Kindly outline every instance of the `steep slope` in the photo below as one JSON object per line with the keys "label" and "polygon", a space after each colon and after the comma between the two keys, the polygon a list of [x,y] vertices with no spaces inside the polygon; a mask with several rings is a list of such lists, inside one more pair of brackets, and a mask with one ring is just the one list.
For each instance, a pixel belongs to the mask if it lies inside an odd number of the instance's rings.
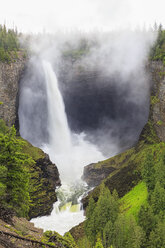
{"label": "steep slope", "polygon": [[[33,223],[31,223],[24,218],[20,218],[11,216],[10,221],[3,220],[7,211],[5,212],[3,211],[3,217],[2,219],[0,214],[0,247],[3,248],[18,248],[18,247],[22,248],[27,247],[27,248],[38,247],[53,247],[58,248],[56,247],[67,248],[75,248],[77,247],[71,235],[69,234],[68,234],[63,237],[57,233],[49,231],[44,233],[42,229],[36,228],[35,228]],[[12,214],[8,212],[8,215]],[[1,211],[4,209],[0,208]]]}
{"label": "steep slope", "polygon": [[[145,154],[151,149],[155,149],[156,153],[161,146],[161,142],[165,142],[165,104],[164,100],[165,92],[165,81],[164,77],[165,73],[165,68],[161,62],[151,62],[148,68],[150,75],[151,94],[150,103],[149,119],[142,131],[136,146],[114,157],[104,161],[95,164],[87,165],[84,169],[83,179],[91,186],[95,186],[98,185],[87,197],[82,200],[85,208],[88,203],[89,196],[91,193],[95,200],[97,201],[99,193],[99,184],[104,181],[105,185],[112,191],[115,189],[117,190],[120,197],[124,196],[128,192],[141,180],[141,166],[145,157]],[[160,146],[156,146],[156,144],[160,144]]]}
{"label": "steep slope", "polygon": [[33,218],[39,216],[47,215],[50,214],[53,207],[53,203],[58,200],[57,199],[55,191],[56,187],[61,185],[59,175],[58,169],[57,169],[56,165],[51,162],[48,155],[46,154],[40,149],[31,145],[30,143],[26,141],[26,145],[24,146],[23,151],[24,152],[31,156],[36,163],[31,166],[30,171],[31,176],[30,183],[30,194],[31,202],[29,214],[29,218]]}
{"label": "steep slope", "polygon": [[[31,176],[31,190],[30,194],[31,200],[31,205],[29,215],[30,219],[31,218],[41,215],[46,215],[50,213],[53,207],[53,203],[57,200],[55,190],[56,186],[60,185],[59,173],[56,165],[51,162],[47,154],[38,148],[34,147],[29,143],[26,140],[23,152],[31,156],[35,162],[35,164],[31,166],[30,172]],[[24,52],[18,52],[18,57],[14,60],[9,63],[0,62],[0,100],[1,104],[0,107],[0,119],[5,121],[5,124],[10,127],[15,123],[18,132],[19,127],[18,122],[18,110],[19,88],[19,83],[23,75],[27,60],[24,57]],[[3,122],[2,120],[0,124],[0,129],[6,128]]]}
{"label": "steep slope", "polygon": [[11,62],[10,63],[0,62],[0,100],[3,104],[1,105],[0,112],[0,118],[4,120],[8,126],[11,126],[17,122],[18,125],[17,114],[18,102],[19,82],[23,73],[25,66],[26,60],[23,55],[23,52],[18,52],[18,58]]}

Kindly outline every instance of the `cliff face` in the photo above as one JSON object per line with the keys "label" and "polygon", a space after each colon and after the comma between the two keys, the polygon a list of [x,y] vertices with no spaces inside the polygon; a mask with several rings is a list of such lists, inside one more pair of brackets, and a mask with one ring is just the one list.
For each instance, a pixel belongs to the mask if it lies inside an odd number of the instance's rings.
{"label": "cliff face", "polygon": [[[135,147],[107,160],[99,162],[94,164],[88,165],[84,168],[83,179],[91,186],[98,186],[90,193],[94,198],[97,201],[100,189],[99,186],[101,182],[104,182],[107,187],[111,190],[111,192],[115,189],[117,190],[120,197],[124,196],[128,192],[136,185],[141,178],[141,166],[144,160],[146,153],[150,152],[150,149],[155,149],[156,154],[159,152],[157,144],[162,144],[159,142],[165,142],[165,66],[160,62],[153,62],[149,65],[148,69],[150,73],[150,80],[151,90],[150,105],[149,116],[148,121],[144,127],[140,135],[139,140],[135,146]],[[89,196],[88,196],[82,200],[85,208],[88,203]]]}
{"label": "cliff face", "polygon": [[[117,145],[119,150],[123,151],[133,146],[137,140],[144,125],[147,121],[148,116],[149,100],[142,94],[141,101],[134,101],[132,95],[134,96],[134,87],[132,87],[133,83],[136,79],[137,75],[134,72],[131,78],[125,78],[118,72],[113,73],[113,75],[107,73],[96,65],[84,64],[80,61],[73,62],[73,63],[66,61],[62,61],[62,65],[58,74],[61,90],[65,104],[65,108],[70,128],[75,132],[80,133],[84,131],[90,141],[96,143],[101,151],[107,156],[112,148],[112,144]],[[137,99],[141,91],[139,85],[137,91]],[[138,75],[139,79],[144,77]]]}
{"label": "cliff face", "polygon": [[46,154],[40,149],[31,145],[30,143],[26,141],[24,146],[23,148],[23,152],[31,156],[35,163],[30,166],[30,197],[31,201],[29,214],[28,214],[30,219],[33,218],[40,216],[49,215],[51,212],[53,207],[53,203],[58,200],[57,199],[55,191],[56,187],[61,185],[58,169],[55,164],[53,164],[50,160],[48,155]]}
{"label": "cliff face", "polygon": [[0,118],[1,118],[5,121],[8,126],[11,126],[16,123],[17,115],[18,99],[19,83],[21,76],[23,73],[26,61],[25,60],[21,54],[19,54],[18,58],[15,62],[11,62],[10,64],[0,62],[0,100],[3,104],[1,105],[0,112]]}
{"label": "cliff face", "polygon": [[147,143],[152,143],[161,141],[165,142],[165,67],[162,62],[157,62],[155,61],[150,64],[149,68],[151,76],[151,91],[150,106],[149,119],[147,123],[143,129],[139,140],[143,140]]}
{"label": "cliff face", "polygon": [[[31,145],[31,144],[25,141],[25,145],[22,151],[32,157],[36,164],[31,165],[30,172],[31,181],[30,182],[30,193],[31,203],[30,207],[29,218],[33,218],[38,216],[50,214],[53,207],[53,204],[57,199],[55,191],[56,187],[60,185],[59,173],[56,165],[51,162],[48,155],[46,154],[40,149]],[[26,61],[20,53],[17,60],[9,64],[5,63],[0,63],[0,102],[3,102],[0,106],[0,119],[3,119],[9,127],[16,123],[16,128],[18,128],[18,115],[17,111],[19,102],[18,103],[19,86],[19,82],[24,72]]]}

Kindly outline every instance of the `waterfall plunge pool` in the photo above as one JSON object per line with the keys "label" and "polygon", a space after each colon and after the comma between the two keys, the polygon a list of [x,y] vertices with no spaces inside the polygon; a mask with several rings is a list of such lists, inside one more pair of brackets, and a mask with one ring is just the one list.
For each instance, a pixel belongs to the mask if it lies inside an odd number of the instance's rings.
{"label": "waterfall plunge pool", "polygon": [[42,63],[45,75],[45,79],[47,95],[48,109],[48,117],[49,143],[41,147],[50,157],[51,161],[56,164],[59,170],[62,186],[57,191],[58,202],[54,203],[52,213],[48,216],[35,218],[31,220],[35,225],[36,227],[43,228],[44,231],[49,230],[56,231],[62,235],[66,232],[70,230],[73,226],[77,225],[85,219],[84,213],[81,207],[80,201],[84,194],[89,190],[86,184],[80,179],[83,172],[83,168],[85,165],[105,159],[105,158],[95,145],[86,140],[84,133],[78,134],[72,133],[69,127],[63,99],[58,86],[57,78],[50,63],[44,60]]}

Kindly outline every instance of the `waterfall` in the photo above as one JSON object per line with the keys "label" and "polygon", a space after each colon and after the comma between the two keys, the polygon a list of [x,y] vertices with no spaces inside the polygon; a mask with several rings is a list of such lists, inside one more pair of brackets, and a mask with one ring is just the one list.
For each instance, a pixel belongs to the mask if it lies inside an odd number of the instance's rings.
{"label": "waterfall", "polygon": [[85,140],[85,133],[78,134],[72,133],[69,128],[63,100],[61,93],[59,89],[58,82],[55,72],[54,72],[50,63],[46,61],[42,61],[42,64],[45,76],[47,97],[48,107],[48,121],[49,143],[43,146],[42,149],[49,154],[51,160],[57,164],[60,174],[61,180],[65,183],[72,182],[76,180],[80,180],[83,171],[83,167],[88,164],[92,162],[96,162],[99,160],[103,160],[104,158],[101,152],[97,148],[96,146],[92,144]]}
{"label": "waterfall", "polygon": [[58,84],[56,75],[53,71],[51,64],[46,61],[42,62],[45,74],[46,84],[47,93],[48,109],[48,113],[49,133],[49,145],[53,148],[55,153],[58,154],[62,152],[63,150],[68,151],[71,146],[71,137],[69,128],[65,111],[64,103],[60,92],[58,88]]}
{"label": "waterfall", "polygon": [[[41,227],[45,230],[54,230],[62,234],[63,234],[70,229],[84,220],[83,212],[80,207],[80,200],[87,188],[86,184],[81,179],[84,166],[90,163],[105,159],[105,158],[95,145],[85,139],[85,133],[76,134],[71,131],[68,124],[67,117],[63,100],[61,93],[59,89],[57,77],[50,63],[46,61],[42,61],[42,66],[44,77],[47,101],[47,126],[48,134],[49,138],[48,142],[43,145],[43,143],[39,145],[45,152],[49,154],[50,158],[57,166],[60,173],[60,177],[62,185],[57,191],[58,202],[55,203],[52,212],[50,216],[39,217],[31,220],[37,227]],[[33,131],[33,138],[29,133],[29,132],[26,120],[27,116],[24,112],[28,104],[28,113],[33,113],[32,117],[27,119],[33,120],[33,115],[42,116],[42,106],[33,109],[33,105],[31,102],[38,93],[34,85],[38,82],[34,81],[33,84],[27,83],[25,85],[21,92],[20,100],[20,109],[19,114],[21,135],[30,141],[36,140],[35,137],[35,131]],[[36,121],[35,130],[40,129],[40,121]],[[34,111],[39,109],[39,113]],[[32,124],[29,128],[33,129]],[[39,95],[43,95],[43,93]]]}

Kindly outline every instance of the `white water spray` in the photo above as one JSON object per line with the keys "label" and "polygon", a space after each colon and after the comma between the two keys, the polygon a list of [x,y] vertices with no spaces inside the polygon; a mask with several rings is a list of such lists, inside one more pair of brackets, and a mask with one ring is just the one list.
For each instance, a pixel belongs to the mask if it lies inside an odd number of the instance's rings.
{"label": "white water spray", "polygon": [[[80,205],[79,201],[83,192],[82,191],[85,187],[83,182],[80,179],[83,171],[83,167],[88,164],[92,162],[96,162],[105,158],[100,151],[98,151],[97,147],[85,140],[85,133],[75,134],[70,131],[65,110],[64,104],[58,85],[57,79],[55,74],[50,63],[46,61],[43,61],[43,67],[45,75],[46,85],[48,104],[48,115],[49,135],[50,139],[48,144],[41,148],[49,154],[50,158],[57,166],[59,170],[62,183],[62,186],[58,193],[60,199],[60,195],[63,193],[64,203],[69,202],[63,210],[59,212],[59,207],[61,200],[55,203],[53,210],[50,216],[41,217],[31,220],[37,225],[35,226],[41,227],[45,230],[54,230],[62,234],[69,230],[73,226],[78,224],[84,220],[83,211],[80,210]],[[78,203],[75,212],[75,208],[71,204],[72,200],[76,195]]]}
{"label": "white water spray", "polygon": [[64,149],[68,153],[71,146],[71,137],[66,115],[65,110],[64,103],[60,92],[58,88],[58,84],[56,75],[55,74],[52,69],[51,64],[46,61],[43,61],[43,67],[45,75],[46,81],[47,96],[48,104],[48,115],[49,121],[48,119],[49,127],[49,137],[50,135],[49,143],[50,147],[53,147],[54,153],[57,154],[61,153]]}

